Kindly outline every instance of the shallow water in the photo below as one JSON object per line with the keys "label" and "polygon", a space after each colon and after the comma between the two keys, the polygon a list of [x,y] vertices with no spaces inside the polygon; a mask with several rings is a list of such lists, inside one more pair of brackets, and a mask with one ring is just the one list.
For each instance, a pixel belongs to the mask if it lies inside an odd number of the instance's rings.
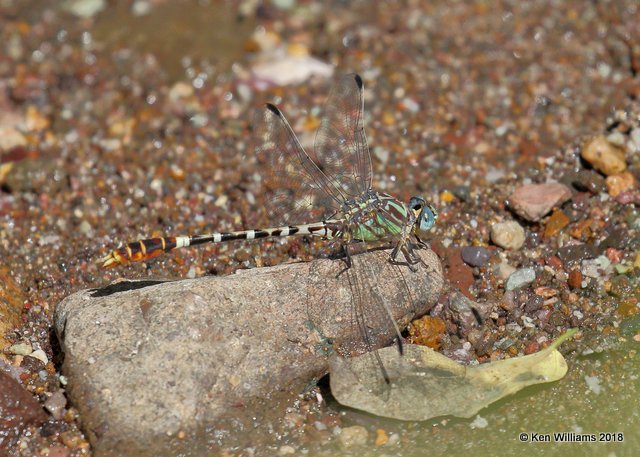
{"label": "shallow water", "polygon": [[[346,412],[345,423],[361,424],[384,429],[388,433],[399,433],[399,444],[364,451],[363,455],[392,455],[412,457],[427,455],[545,455],[571,456],[592,455],[630,456],[640,454],[640,435],[637,425],[640,421],[640,355],[637,342],[628,339],[624,341],[615,341],[607,349],[587,355],[565,354],[570,369],[564,379],[554,383],[533,386],[487,407],[471,419],[443,418],[420,423],[395,421],[376,418],[350,411]],[[562,438],[575,441],[578,434],[585,435],[597,442],[559,442]],[[355,455],[354,451],[341,449],[337,445],[333,450],[341,455]],[[564,433],[563,437],[553,436]]]}

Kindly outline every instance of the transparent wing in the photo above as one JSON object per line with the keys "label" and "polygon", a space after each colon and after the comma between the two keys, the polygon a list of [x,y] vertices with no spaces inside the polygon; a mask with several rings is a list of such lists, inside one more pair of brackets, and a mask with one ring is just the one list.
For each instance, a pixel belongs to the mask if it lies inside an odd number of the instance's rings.
{"label": "transparent wing", "polygon": [[402,276],[400,269],[388,262],[388,253],[383,251],[374,253],[380,266],[372,265],[375,263],[362,261],[362,256],[352,256],[354,267],[348,271],[348,278],[352,293],[351,323],[357,327],[364,347],[370,358],[368,365],[367,376],[373,376],[377,379],[375,392],[381,395],[385,392],[389,382],[389,375],[380,358],[376,348],[380,346],[384,346],[393,340],[400,344],[401,338],[400,330],[397,326],[391,310],[387,304],[383,292],[380,288],[380,279],[378,275],[384,274],[403,285],[406,297],[411,297],[410,289]]}
{"label": "transparent wing", "polygon": [[318,297],[328,285],[323,282],[328,275],[324,265],[316,263],[310,272],[309,279],[314,284],[308,286],[313,299],[309,300],[307,311],[309,320],[323,337],[330,338],[334,350],[344,358],[367,353],[371,356],[369,375],[377,376],[381,389],[388,383],[388,375],[375,349],[386,345],[400,338],[400,331],[395,322],[393,309],[409,302],[412,310],[416,308],[415,298],[407,283],[401,267],[389,263],[389,250],[373,251],[351,256],[352,268],[342,269],[345,265],[341,260],[332,270],[341,272],[337,275],[329,275],[331,287],[339,289],[349,297],[350,306],[336,307],[335,302]]}
{"label": "transparent wing", "polygon": [[273,223],[282,225],[308,223],[328,218],[340,210],[343,198],[331,184],[330,180],[306,153],[286,119],[277,107],[268,103],[263,112],[259,113],[254,123],[255,129],[254,138],[256,142],[255,153],[260,168],[264,186]]}
{"label": "transparent wing", "polygon": [[343,77],[332,90],[325,106],[325,113],[319,129],[316,135],[314,150],[310,157],[331,181],[334,188],[339,190],[347,199],[359,197],[371,188],[372,175],[371,160],[364,131],[363,118],[363,82],[359,75],[351,74]]}

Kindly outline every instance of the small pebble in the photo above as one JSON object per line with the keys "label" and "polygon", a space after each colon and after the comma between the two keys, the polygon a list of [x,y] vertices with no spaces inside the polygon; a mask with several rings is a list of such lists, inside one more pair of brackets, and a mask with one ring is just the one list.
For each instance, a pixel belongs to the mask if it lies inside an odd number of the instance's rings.
{"label": "small pebble", "polygon": [[545,226],[544,237],[551,238],[557,234],[565,227],[570,223],[570,219],[564,212],[560,210],[555,210],[548,220]]}
{"label": "small pebble", "polygon": [[486,174],[485,179],[489,182],[493,183],[501,179],[505,176],[505,174],[504,170],[497,169],[493,168],[490,167]]}
{"label": "small pebble", "polygon": [[512,274],[516,271],[516,268],[505,262],[504,261],[497,265],[496,274],[503,280],[505,280]]}
{"label": "small pebble", "polygon": [[514,310],[517,305],[515,301],[515,293],[512,291],[506,291],[503,296],[499,306],[506,311],[510,311]]}
{"label": "small pebble", "polygon": [[461,248],[461,254],[463,261],[469,265],[476,267],[480,267],[487,264],[491,256],[490,251],[483,247],[468,246]]}
{"label": "small pebble", "polygon": [[[449,303],[449,309],[453,314],[458,322],[459,326],[466,330],[473,328],[477,323],[476,317],[473,311],[475,304],[470,298],[461,293],[455,293],[450,296]],[[441,326],[446,328],[444,322],[442,322]],[[437,332],[437,327],[434,328]]]}
{"label": "small pebble", "polygon": [[284,445],[279,448],[278,453],[281,456],[291,455],[295,455],[296,451],[297,450],[293,447],[289,445]]}
{"label": "small pebble", "polygon": [[65,409],[67,401],[65,396],[62,390],[58,390],[51,395],[44,403],[44,408],[51,413],[56,420],[60,420],[63,416]]}
{"label": "small pebble", "polygon": [[600,385],[600,379],[596,376],[585,376],[585,381],[587,385],[593,393],[597,394],[601,394],[602,388]]}
{"label": "small pebble", "polygon": [[350,448],[358,446],[362,446],[366,445],[368,438],[368,432],[365,427],[357,425],[348,427],[342,429],[339,435],[339,442],[343,448]]}
{"label": "small pebble", "polygon": [[81,448],[85,448],[87,445],[87,443],[79,431],[71,430],[60,433],[60,439],[64,445],[72,449]]}
{"label": "small pebble", "polygon": [[335,68],[331,65],[313,57],[302,55],[289,55],[268,60],[260,61],[253,65],[252,72],[255,77],[268,83],[280,86],[299,84],[314,76],[324,79],[331,77]]}
{"label": "small pebble", "polygon": [[519,187],[509,196],[509,206],[519,215],[525,219],[531,221],[538,221],[553,209],[571,198],[571,191],[566,185],[555,182],[541,184],[530,184]]}
{"label": "small pebble", "polygon": [[45,364],[49,363],[48,362],[48,358],[46,354],[42,349],[38,349],[29,354],[28,356],[31,357],[35,358],[41,361]]}
{"label": "small pebble", "polygon": [[41,131],[46,129],[49,127],[50,123],[49,119],[43,114],[34,106],[30,104],[27,108],[25,115],[25,126],[28,131]]}
{"label": "small pebble", "polygon": [[524,243],[525,239],[525,232],[522,226],[515,221],[505,221],[507,222],[496,223],[491,228],[491,239],[493,243],[505,249],[516,250],[520,249]]}
{"label": "small pebble", "polygon": [[582,263],[582,267],[581,271],[585,276],[593,278],[598,278],[602,276],[607,276],[611,271],[611,263],[606,256],[600,256],[596,258],[584,260]]}
{"label": "small pebble", "polygon": [[640,205],[640,191],[626,191],[628,192],[623,192],[614,199],[619,203],[625,205],[632,204],[636,205]]}
{"label": "small pebble", "polygon": [[390,434],[388,442],[389,445],[394,445],[399,443],[400,439],[400,435],[397,433],[393,433],[391,434]]}
{"label": "small pebble", "polygon": [[251,258],[251,254],[248,250],[244,249],[239,249],[234,253],[234,258],[239,262],[244,262]]}
{"label": "small pebble", "polygon": [[488,420],[484,418],[479,415],[477,415],[473,422],[470,423],[471,428],[476,429],[476,428],[481,429],[485,428],[489,425]]}
{"label": "small pebble", "polygon": [[168,95],[170,100],[175,101],[184,98],[188,98],[194,95],[194,89],[192,85],[187,83],[183,81],[179,81],[172,86],[169,91]]}
{"label": "small pebble", "polygon": [[630,132],[630,136],[631,144],[632,144],[635,151],[640,151],[640,127],[636,127]]}
{"label": "small pebble", "polygon": [[539,351],[539,344],[535,341],[528,343],[524,350],[525,355],[527,355],[535,353]]}
{"label": "small pebble", "polygon": [[601,175],[592,170],[584,169],[570,176],[570,184],[574,186],[577,189],[583,191],[587,191],[594,194],[598,193],[604,190],[605,186],[605,182]]}
{"label": "small pebble", "polygon": [[402,102],[405,108],[409,111],[413,113],[415,113],[419,112],[420,108],[420,104],[411,98],[407,97],[402,101]]}
{"label": "small pebble", "polygon": [[214,204],[217,207],[221,208],[225,206],[227,204],[228,198],[226,195],[221,195],[221,196],[217,198]]}
{"label": "small pebble", "polygon": [[86,220],[82,220],[78,228],[79,232],[88,237],[92,237],[94,232],[93,228],[90,223]]}
{"label": "small pebble", "polygon": [[9,352],[16,355],[24,355],[22,356],[30,355],[33,351],[31,344],[27,343],[18,343],[9,347]]}
{"label": "small pebble", "polygon": [[607,248],[606,248],[605,252],[605,256],[609,259],[610,262],[614,264],[618,264],[622,261],[624,254],[624,252],[618,249],[611,247]]}
{"label": "small pebble", "polygon": [[386,444],[388,442],[389,438],[385,430],[380,428],[379,427],[376,431],[376,435],[375,444],[377,446],[382,446]]}
{"label": "small pebble", "polygon": [[557,290],[551,287],[541,286],[542,287],[538,287],[534,290],[535,294],[546,299],[556,296],[558,294]]}
{"label": "small pebble", "polygon": [[550,257],[546,259],[546,264],[555,270],[559,271],[563,269],[563,265],[562,261],[559,257],[555,256]]}
{"label": "small pebble", "polygon": [[92,17],[101,11],[107,6],[107,2],[104,0],[71,0],[64,3],[64,9],[72,14],[81,18],[87,19]]}
{"label": "small pebble", "polygon": [[413,344],[424,345],[436,350],[440,348],[442,335],[446,333],[446,325],[444,321],[438,317],[429,316],[427,315],[413,321],[409,326],[409,341]]}
{"label": "small pebble", "polygon": [[626,170],[625,153],[621,148],[611,143],[603,136],[598,136],[587,143],[583,148],[581,154],[582,158],[595,168],[608,176],[621,173]]}
{"label": "small pebble", "polygon": [[460,186],[455,186],[452,190],[454,196],[458,199],[464,202],[470,202],[471,200],[471,194],[470,189],[468,186],[462,185],[458,185]]}
{"label": "small pebble", "polygon": [[558,255],[563,262],[566,263],[581,261],[588,258],[593,258],[597,256],[597,249],[593,245],[589,244],[579,244],[575,245],[571,245],[562,247],[558,251]]}
{"label": "small pebble", "polygon": [[447,189],[440,194],[440,198],[441,202],[445,203],[449,203],[453,201],[455,198],[454,194],[450,192]]}
{"label": "small pebble", "polygon": [[0,126],[0,152],[8,151],[16,147],[23,147],[27,145],[27,141],[23,134],[15,128],[7,126]]}
{"label": "small pebble", "polygon": [[541,309],[544,303],[544,298],[536,294],[530,297],[525,304],[524,309],[526,313],[531,314],[540,309]]}
{"label": "small pebble", "polygon": [[607,141],[608,141],[614,145],[619,146],[624,146],[626,136],[621,132],[617,130],[615,130],[612,132],[606,137]]}
{"label": "small pebble", "polygon": [[634,176],[628,171],[623,173],[609,176],[606,179],[606,184],[609,195],[615,198],[616,197],[623,192],[631,190],[635,188],[635,181]]}
{"label": "small pebble", "polygon": [[144,16],[150,13],[153,7],[150,1],[142,0],[135,0],[131,7],[131,11],[132,15],[137,17]]}
{"label": "small pebble", "polygon": [[523,268],[517,270],[509,276],[505,286],[506,290],[515,290],[523,287],[531,283],[535,280],[536,276],[535,270],[532,268]]}
{"label": "small pebble", "polygon": [[60,445],[54,445],[50,447],[49,448],[49,452],[46,457],[68,457],[70,453],[70,450]]}
{"label": "small pebble", "polygon": [[388,162],[390,154],[388,149],[377,146],[373,148],[373,152],[375,156],[379,159],[381,163],[385,164]]}
{"label": "small pebble", "polygon": [[578,270],[573,270],[569,273],[568,282],[569,286],[573,289],[577,289],[581,287],[582,282],[583,278],[582,273]]}

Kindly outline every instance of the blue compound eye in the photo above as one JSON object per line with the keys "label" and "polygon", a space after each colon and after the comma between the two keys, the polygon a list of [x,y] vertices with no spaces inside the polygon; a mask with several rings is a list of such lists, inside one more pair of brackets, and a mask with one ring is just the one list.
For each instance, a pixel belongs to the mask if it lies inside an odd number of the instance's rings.
{"label": "blue compound eye", "polygon": [[422,210],[420,220],[419,227],[421,231],[427,231],[431,229],[435,224],[437,217],[437,212],[432,205],[426,205]]}

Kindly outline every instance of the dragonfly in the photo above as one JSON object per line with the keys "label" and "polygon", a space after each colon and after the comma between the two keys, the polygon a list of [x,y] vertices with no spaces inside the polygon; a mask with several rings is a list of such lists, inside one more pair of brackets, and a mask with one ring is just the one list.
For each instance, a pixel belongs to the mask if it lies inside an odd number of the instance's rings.
{"label": "dragonfly", "polygon": [[[372,187],[372,163],[364,128],[364,86],[362,78],[356,74],[342,76],[330,92],[315,140],[313,150],[305,150],[285,117],[277,106],[267,103],[255,122],[255,157],[260,167],[271,216],[281,224],[267,228],[186,236],[158,237],[136,241],[113,250],[101,260],[103,268],[111,268],[128,263],[146,261],[171,250],[209,243],[221,243],[236,240],[250,240],[298,235],[319,236],[338,246],[345,264],[344,272],[355,267],[351,257],[362,250],[360,245],[389,247],[388,261],[392,266],[405,266],[416,272],[422,262],[416,250],[425,245],[421,237],[435,225],[438,214],[435,207],[419,196],[415,196],[405,203],[388,194],[375,191]],[[356,304],[357,324],[367,349],[372,350],[370,330],[366,322],[366,306],[361,296]],[[394,321],[390,328],[402,354],[402,347],[400,331]],[[385,381],[389,382],[386,372],[382,369]],[[353,280],[361,275],[350,275]]]}

